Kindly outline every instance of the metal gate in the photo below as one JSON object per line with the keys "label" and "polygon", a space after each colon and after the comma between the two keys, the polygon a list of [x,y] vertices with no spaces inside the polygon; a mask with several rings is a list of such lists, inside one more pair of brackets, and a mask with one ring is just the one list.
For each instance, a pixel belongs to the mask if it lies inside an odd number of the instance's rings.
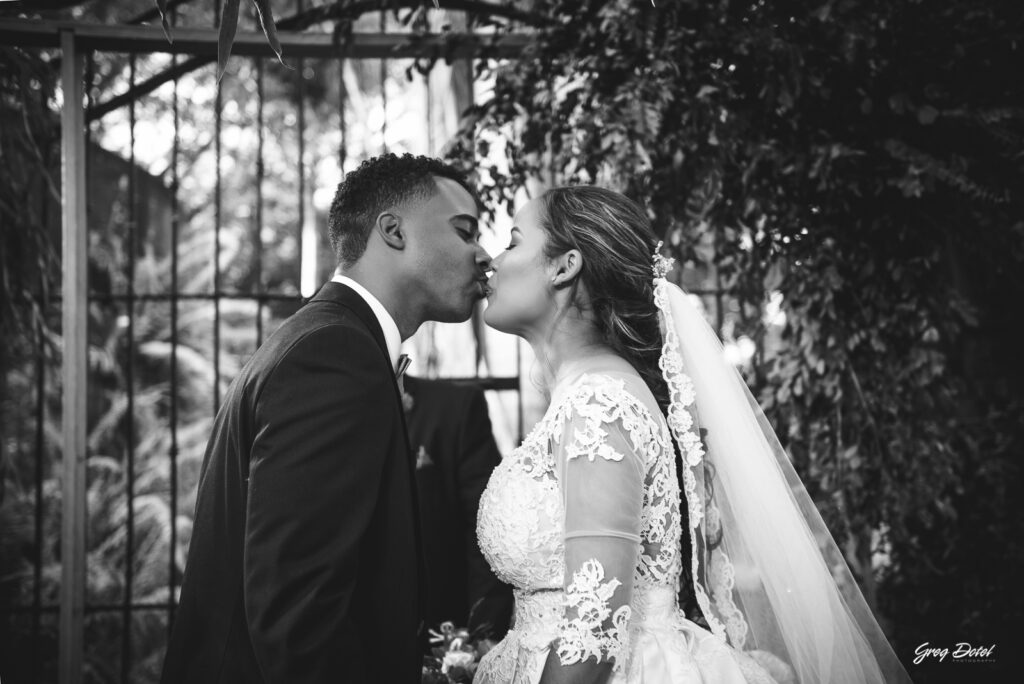
{"label": "metal gate", "polygon": [[[27,371],[33,392],[21,400],[34,426],[19,426],[17,453],[35,455],[34,474],[18,494],[31,509],[32,539],[16,612],[33,655],[32,681],[156,681],[173,616],[188,543],[197,477],[205,442],[223,391],[250,354],[334,269],[322,227],[335,184],[362,159],[387,150],[437,155],[473,94],[473,57],[511,58],[526,41],[517,35],[485,40],[466,34],[455,48],[451,36],[411,35],[383,11],[364,15],[351,38],[340,43],[329,33],[281,33],[287,68],[273,60],[261,34],[242,28],[224,79],[215,75],[216,31],[179,25],[170,44],[159,28],[0,21],[1,42],[52,52],[61,62],[61,186],[62,292],[45,315],[60,319],[59,359],[51,365],[42,349]],[[422,364],[412,370],[426,376],[471,378],[485,387],[503,452],[520,439],[524,424],[519,341],[468,323],[460,326],[428,325],[410,343]],[[454,61],[425,69],[440,54]]]}

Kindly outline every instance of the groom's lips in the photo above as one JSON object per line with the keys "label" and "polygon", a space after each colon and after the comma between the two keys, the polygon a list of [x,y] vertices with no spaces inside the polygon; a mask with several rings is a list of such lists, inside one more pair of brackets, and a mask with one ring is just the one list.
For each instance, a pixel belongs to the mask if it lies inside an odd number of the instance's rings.
{"label": "groom's lips", "polygon": [[481,298],[488,298],[492,291],[488,284],[488,279],[486,278],[477,279],[478,287]]}

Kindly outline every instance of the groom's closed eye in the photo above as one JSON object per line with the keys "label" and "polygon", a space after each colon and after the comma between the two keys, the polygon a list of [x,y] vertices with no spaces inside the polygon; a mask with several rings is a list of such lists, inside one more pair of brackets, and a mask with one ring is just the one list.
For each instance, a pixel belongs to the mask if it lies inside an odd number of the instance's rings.
{"label": "groom's closed eye", "polygon": [[479,242],[480,236],[479,224],[475,217],[468,215],[459,215],[452,218],[450,222],[462,239],[468,242]]}

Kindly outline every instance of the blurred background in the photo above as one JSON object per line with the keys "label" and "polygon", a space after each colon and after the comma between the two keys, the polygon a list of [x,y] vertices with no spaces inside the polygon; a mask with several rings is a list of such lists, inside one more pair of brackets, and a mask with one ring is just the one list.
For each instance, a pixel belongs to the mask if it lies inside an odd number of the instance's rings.
{"label": "blurred background", "polygon": [[[969,1],[555,0],[430,0],[269,2],[279,27],[335,47],[313,57],[233,56],[219,81],[214,49],[134,40],[159,34],[160,16],[149,0],[0,2],[0,678],[12,683],[57,681],[62,489],[61,51],[47,38],[59,27],[107,27],[85,53],[87,316],[85,682],[156,682],[187,552],[199,466],[219,399],[249,355],[330,276],[334,263],[325,230],[335,186],[361,160],[388,151],[444,156],[470,172],[486,203],[484,245],[494,255],[506,246],[513,210],[546,186],[593,182],[621,190],[644,204],[678,264],[673,276],[697,298],[766,411],[914,681],[1001,681],[1024,609],[1017,578],[1024,567],[1024,526],[1019,506],[1024,435],[1024,372],[1018,327],[1024,282],[1024,10],[1018,0]],[[547,403],[527,346],[484,327],[478,315],[464,325],[427,324],[406,344],[417,376],[474,380],[485,387],[497,444],[507,454],[543,413]],[[219,2],[168,0],[168,21],[182,35],[220,25]],[[912,662],[923,644],[996,646],[991,663]],[[249,3],[242,3],[238,35],[263,33]]]}

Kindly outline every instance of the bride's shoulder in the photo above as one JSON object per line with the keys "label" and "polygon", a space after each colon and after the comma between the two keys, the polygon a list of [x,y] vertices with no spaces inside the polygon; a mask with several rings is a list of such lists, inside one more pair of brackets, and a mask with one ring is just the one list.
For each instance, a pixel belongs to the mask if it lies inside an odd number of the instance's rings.
{"label": "bride's shoulder", "polygon": [[586,371],[567,384],[558,392],[561,402],[567,411],[587,405],[611,407],[621,407],[632,403],[645,404],[651,394],[641,376],[631,368],[624,370],[603,368]]}

